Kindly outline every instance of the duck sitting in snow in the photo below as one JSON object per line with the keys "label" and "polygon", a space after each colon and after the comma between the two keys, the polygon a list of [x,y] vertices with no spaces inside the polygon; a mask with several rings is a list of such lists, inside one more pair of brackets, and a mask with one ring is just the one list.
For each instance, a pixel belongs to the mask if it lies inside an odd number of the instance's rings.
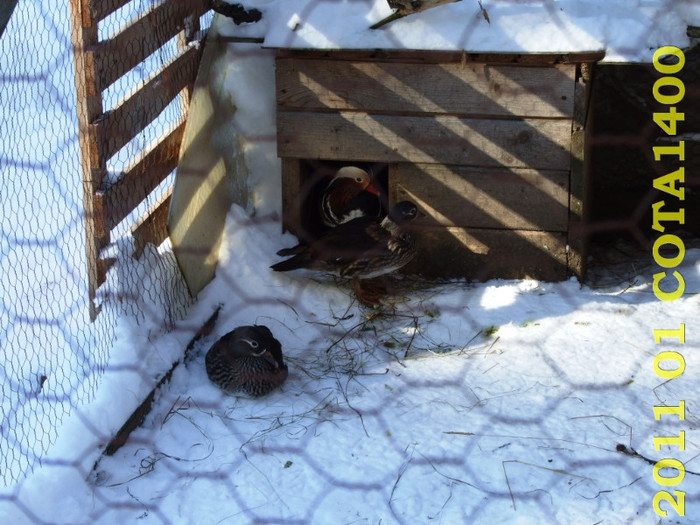
{"label": "duck sitting in snow", "polygon": [[211,381],[228,393],[246,397],[262,397],[283,384],[288,375],[288,367],[284,362],[280,343],[265,325],[240,326],[228,333],[215,342],[206,354],[205,363],[207,374]]}
{"label": "duck sitting in snow", "polygon": [[370,279],[396,271],[411,261],[416,254],[416,242],[413,233],[408,230],[407,225],[417,216],[418,210],[412,202],[404,201],[395,205],[382,221],[367,217],[362,217],[340,225],[324,234],[317,240],[308,246],[296,247],[293,257],[270,266],[274,271],[286,271],[303,268],[328,272],[344,277],[351,277],[355,279],[357,292],[358,280]]}

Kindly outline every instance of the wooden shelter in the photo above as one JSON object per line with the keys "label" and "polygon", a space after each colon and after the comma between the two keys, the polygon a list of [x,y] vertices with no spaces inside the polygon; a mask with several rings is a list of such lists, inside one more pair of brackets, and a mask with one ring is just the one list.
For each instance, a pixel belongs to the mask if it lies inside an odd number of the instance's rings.
{"label": "wooden shelter", "polygon": [[278,154],[282,159],[283,206],[285,227],[302,236],[308,227],[301,212],[313,172],[310,166],[322,161],[387,165],[388,174],[385,191],[390,205],[406,198],[415,202],[426,216],[420,223],[419,255],[405,271],[432,277],[464,277],[476,279],[529,277],[546,280],[561,280],[572,274],[582,278],[585,268],[586,239],[581,228],[586,216],[587,167],[585,158],[588,103],[592,64],[603,57],[603,53],[505,55],[407,51],[332,51],[279,49],[276,64]]}
{"label": "wooden shelter", "polygon": [[[426,217],[419,221],[419,255],[404,271],[434,277],[562,279],[585,275],[590,185],[591,88],[595,63],[604,57],[603,51],[567,53],[482,53],[388,49],[311,49],[276,47],[277,154],[282,160],[282,208],[285,228],[303,237],[309,226],[304,210],[319,167],[355,164],[373,168],[389,206],[403,199],[414,200]],[[167,1],[154,7],[107,39],[98,37],[97,25],[131,2],[127,0],[71,0],[84,177],[88,260],[92,300],[113,261],[105,252],[112,231],[177,167],[177,180],[130,229],[137,244],[137,255],[147,242],[158,244],[168,235],[193,296],[213,277],[223,224],[230,202],[247,203],[247,171],[237,136],[218,141],[208,140],[216,133],[227,135],[234,108],[211,73],[226,56],[228,42],[249,42],[252,47],[266,47],[262,39],[213,34],[206,46],[191,45],[204,37],[196,21],[212,8],[209,0]],[[182,120],[156,143],[149,146],[115,181],[106,177],[108,159],[155,119],[164,106],[178,96],[182,102]],[[175,38],[180,53],[114,107],[104,108],[102,93],[124,77],[126,73]]]}

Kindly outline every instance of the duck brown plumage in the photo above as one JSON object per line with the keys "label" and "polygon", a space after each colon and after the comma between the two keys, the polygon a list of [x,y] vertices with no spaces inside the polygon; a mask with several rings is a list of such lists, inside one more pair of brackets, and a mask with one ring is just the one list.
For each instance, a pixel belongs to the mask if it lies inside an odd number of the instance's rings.
{"label": "duck brown plumage", "polygon": [[283,384],[288,375],[288,368],[283,359],[281,345],[266,326],[260,325],[240,326],[223,336],[212,345],[205,357],[205,364],[208,377],[223,390],[231,394],[248,397],[262,397]]}
{"label": "duck brown plumage", "polygon": [[300,268],[324,271],[358,279],[369,279],[392,272],[404,266],[416,255],[416,244],[414,236],[407,226],[417,215],[417,207],[409,201],[403,201],[395,206],[382,221],[367,217],[358,218],[330,230],[310,245],[298,247],[293,257],[270,266],[274,271],[288,271]]}

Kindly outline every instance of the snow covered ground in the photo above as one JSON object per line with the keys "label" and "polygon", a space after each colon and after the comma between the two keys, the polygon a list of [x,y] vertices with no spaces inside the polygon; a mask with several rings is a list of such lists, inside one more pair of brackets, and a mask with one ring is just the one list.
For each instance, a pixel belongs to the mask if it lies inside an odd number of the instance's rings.
{"label": "snow covered ground", "polygon": [[[297,275],[271,275],[267,267],[282,242],[276,221],[249,221],[240,209],[231,211],[222,271],[200,300],[191,318],[206,318],[216,305],[223,304],[216,330],[174,376],[144,424],[115,456],[101,461],[91,480],[96,483],[91,516],[108,523],[127,523],[141,516],[144,523],[159,523],[162,516],[178,523],[302,522],[329,523],[656,523],[651,501],[658,487],[649,462],[617,451],[619,444],[653,461],[669,456],[684,460],[688,474],[677,488],[685,491],[688,522],[700,522],[697,410],[700,359],[696,352],[700,282],[700,250],[689,251],[682,272],[688,281],[688,295],[673,304],[661,304],[650,291],[649,265],[616,286],[595,290],[581,286],[574,280],[556,284],[527,281],[496,281],[472,285],[453,283],[425,288],[409,281],[404,295],[377,312],[353,304],[347,288]],[[221,394],[205,377],[202,357],[210,342],[233,327],[253,323],[266,324],[282,342],[291,376],[281,390],[260,401],[239,400]],[[686,374],[668,382],[653,372],[653,359],[660,349],[653,341],[651,328],[674,328],[686,322],[688,346],[663,345],[680,351],[686,359]],[[652,406],[677,404],[685,399],[687,420],[654,420]],[[679,430],[686,430],[686,452],[672,446],[654,450],[652,436],[678,435]]]}
{"label": "snow covered ground", "polygon": [[[650,253],[624,259],[620,265],[597,270],[596,286],[582,286],[574,280],[558,283],[515,281],[424,283],[407,278],[392,301],[376,311],[356,305],[347,286],[326,278],[299,273],[273,274],[267,267],[278,260],[274,252],[296,240],[280,232],[278,161],[275,154],[271,53],[243,45],[231,46],[231,67],[222,71],[238,111],[235,124],[247,138],[246,162],[250,169],[251,208],[231,208],[216,279],[203,291],[185,319],[171,332],[163,335],[159,306],[143,308],[153,314],[145,320],[122,319],[110,360],[93,402],[73,409],[58,431],[58,438],[39,469],[19,484],[0,491],[0,517],[3,523],[117,524],[128,523],[520,523],[700,523],[700,483],[698,413],[700,381],[697,335],[700,331],[700,247],[689,247],[680,270],[687,282],[683,298],[664,304],[653,295],[650,276],[657,270]],[[203,356],[211,342],[238,325],[266,324],[281,342],[291,375],[281,390],[254,402],[224,395],[205,377]],[[221,306],[214,332],[199,342],[157,395],[151,412],[116,455],[101,458],[100,450],[172,363],[178,361],[195,331]],[[669,516],[663,520],[652,509],[653,496],[662,487],[653,479],[653,462],[672,457],[685,463],[686,476],[674,489],[686,492],[684,521],[662,503]],[[628,2],[595,4],[599,18],[591,17],[590,31],[615,18],[616,9],[666,9],[670,13],[693,12],[689,2]],[[678,379],[664,380],[653,371],[654,357],[662,350],[677,350],[685,357],[686,371]],[[483,2],[493,27],[499,27],[499,10],[560,7],[573,12],[578,2]],[[652,329],[677,327],[686,324],[687,344],[655,344]],[[643,45],[681,44],[677,25],[658,23],[656,37]],[[654,419],[654,405],[676,405],[685,401],[685,421],[670,416]],[[652,437],[677,435],[685,431],[686,450],[664,445],[657,451]],[[139,286],[148,288],[152,252],[141,262]],[[447,9],[470,9],[478,16],[478,6],[465,0]],[[416,22],[408,19],[391,24],[395,32]],[[228,24],[221,31],[238,34],[249,30]],[[347,10],[367,2],[342,2]],[[649,60],[649,49],[636,49]]]}
{"label": "snow covered ground", "polygon": [[[700,249],[690,249],[680,270],[688,282],[685,296],[674,303],[660,303],[651,291],[650,273],[656,270],[649,256],[607,271],[608,286],[600,288],[581,287],[578,282],[494,281],[478,284],[453,282],[430,286],[406,278],[402,292],[380,310],[358,307],[346,286],[297,274],[274,274],[266,267],[276,260],[275,250],[294,241],[271,217],[250,218],[236,206],[230,213],[220,272],[175,332],[148,340],[146,327],[125,326],[96,402],[75,412],[43,468],[13,490],[3,492],[0,509],[12,523],[25,523],[29,513],[48,523],[543,523],[658,523],[651,501],[660,486],[654,481],[651,462],[668,456],[685,462],[686,476],[676,489],[686,491],[686,523],[700,523],[700,468],[698,461],[700,379],[697,334],[700,330]],[[245,400],[223,395],[205,376],[203,355],[214,340],[239,324],[266,324],[282,343],[291,374],[283,388],[260,400]],[[99,430],[115,423],[112,408],[143,398],[142,377],[157,368],[156,360],[182,351],[196,329],[222,304],[215,330],[198,344],[162,390],[143,424],[114,456],[102,458],[91,472],[103,434]],[[686,373],[670,381],[657,377],[652,364],[660,349],[676,349],[686,358]],[[654,344],[653,328],[674,328],[686,323],[687,344]],[[687,419],[654,419],[653,405],[676,405],[684,399]],[[686,450],[665,446],[655,451],[652,437],[677,435],[685,430]],[[671,511],[665,523],[678,522]]]}

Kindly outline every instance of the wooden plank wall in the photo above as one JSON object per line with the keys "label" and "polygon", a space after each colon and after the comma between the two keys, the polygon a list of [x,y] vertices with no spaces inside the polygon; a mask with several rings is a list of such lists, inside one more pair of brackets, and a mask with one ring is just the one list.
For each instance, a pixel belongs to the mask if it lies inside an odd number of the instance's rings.
{"label": "wooden plank wall", "polygon": [[[428,218],[421,221],[419,257],[407,268],[431,276],[467,276],[479,279],[498,277],[533,277],[555,281],[582,272],[583,242],[578,229],[573,239],[570,231],[583,221],[585,175],[583,161],[586,85],[582,80],[581,64],[601,59],[602,53],[571,55],[469,55],[456,53],[335,51],[331,52],[279,50],[276,68],[278,155],[283,158],[283,197],[287,227],[295,231],[295,206],[304,185],[302,163],[311,160],[385,163],[389,165],[388,194],[390,204],[405,199],[415,201]],[[490,265],[490,271],[480,271],[485,261]]]}
{"label": "wooden plank wall", "polygon": [[[106,274],[113,261],[102,256],[101,252],[111,241],[111,230],[131,214],[176,167],[189,99],[201,56],[201,45],[189,45],[202,39],[198,19],[210,10],[210,0],[170,0],[158,4],[131,21],[116,34],[104,39],[99,38],[98,27],[111,15],[123,8],[128,11],[131,0],[70,0],[83,182],[88,276],[91,309],[90,316],[93,321],[99,311],[95,292],[106,279]],[[107,163],[121,148],[153,122],[176,96],[181,98],[182,119],[132,160],[115,181],[113,173],[107,181]],[[178,55],[155,71],[145,82],[122,91],[131,93],[114,107],[104,108],[104,92],[147,58],[173,39],[177,41]],[[169,192],[165,191],[148,211],[135,222],[130,232],[134,237],[138,255],[147,243],[160,244],[167,236],[166,221]]]}

